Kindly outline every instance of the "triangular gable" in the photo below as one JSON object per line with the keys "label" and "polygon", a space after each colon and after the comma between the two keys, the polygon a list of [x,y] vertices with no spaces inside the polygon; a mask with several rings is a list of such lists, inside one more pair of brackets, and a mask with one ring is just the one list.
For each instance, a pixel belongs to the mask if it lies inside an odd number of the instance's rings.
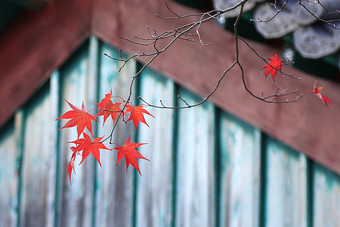
{"label": "triangular gable", "polygon": [[[191,19],[175,20],[165,20],[155,16],[155,12],[164,15],[170,15],[165,6],[165,0],[152,0],[148,1],[134,0],[125,1],[119,0],[53,0],[40,12],[26,11],[19,16],[0,36],[0,102],[2,106],[0,110],[0,125],[4,124],[14,112],[18,108],[23,105],[42,83],[47,80],[52,71],[57,68],[92,34],[106,42],[129,53],[135,53],[144,51],[141,47],[122,40],[121,36],[130,38],[136,35],[142,36],[147,34],[146,26],[154,27],[159,31],[164,31]],[[333,83],[323,82],[323,86],[327,88],[327,96],[331,98],[334,104],[329,110],[325,107],[313,96],[307,96],[299,103],[279,105],[266,104],[251,97],[244,89],[240,79],[240,71],[235,68],[222,83],[220,88],[210,99],[218,106],[241,118],[287,144],[340,173],[340,157],[337,153],[340,147],[340,141],[337,137],[340,133],[340,124],[338,120],[340,98],[338,94],[339,86]],[[212,22],[207,26],[201,28],[201,36],[214,44],[208,47],[202,47],[197,44],[193,47],[186,42],[180,42],[172,47],[151,66],[197,94],[204,96],[209,93],[222,73],[234,60],[234,54],[233,35],[219,28]],[[240,47],[240,60],[245,66],[246,77],[252,88],[261,87],[263,82],[261,78],[261,66],[263,62],[250,54],[250,50],[244,45]],[[287,79],[283,82],[283,86],[289,88],[311,89],[316,78],[287,66],[285,70],[290,73],[301,76],[301,81]],[[259,43],[249,42],[264,56],[271,56],[276,52],[280,51]],[[179,14],[187,14],[195,11],[171,2],[171,7]]]}

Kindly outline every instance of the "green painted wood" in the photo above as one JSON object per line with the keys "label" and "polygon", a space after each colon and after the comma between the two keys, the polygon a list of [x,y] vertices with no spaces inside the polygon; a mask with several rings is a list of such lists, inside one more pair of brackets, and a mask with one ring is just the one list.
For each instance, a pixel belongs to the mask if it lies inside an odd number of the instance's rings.
{"label": "green painted wood", "polygon": [[318,227],[316,226],[333,227],[340,226],[340,176],[333,172],[315,163],[314,173],[313,186],[313,215],[313,226]]}
{"label": "green painted wood", "polygon": [[[206,103],[195,108],[182,110],[179,113],[178,132],[176,132],[177,137],[177,166],[176,199],[176,218],[175,222],[176,226],[215,226],[215,184],[214,159],[215,155],[214,134],[214,106],[210,103]],[[190,104],[196,103],[200,100],[191,93],[181,90],[180,96]],[[182,102],[180,105],[184,105]]]}
{"label": "green painted wood", "polygon": [[13,227],[17,225],[17,211],[18,201],[17,197],[18,191],[18,167],[19,167],[17,162],[18,152],[17,136],[20,135],[21,125],[21,121],[20,117],[16,117],[16,126],[12,122],[7,128],[3,129],[0,135],[0,154],[2,158],[0,160],[0,226]]}
{"label": "green painted wood", "polygon": [[[117,150],[103,151],[101,154],[102,167],[97,167],[96,190],[95,196],[96,198],[95,221],[95,226],[112,226],[114,222],[114,226],[131,226],[132,214],[132,170],[126,172],[124,160],[122,160],[116,168],[117,154]],[[112,90],[113,96],[120,96],[125,99],[128,95],[128,88],[132,76],[135,72],[137,64],[133,61],[129,62],[120,73],[118,73],[121,63],[104,56],[105,53],[111,56],[119,57],[119,51],[105,44],[100,48],[100,67],[99,72],[100,76],[99,89],[99,100]],[[117,126],[113,135],[113,142],[122,146],[133,130],[133,125],[120,122]],[[106,136],[110,135],[113,125],[111,118],[108,118],[103,128],[102,123],[103,119],[101,117],[98,132],[99,136]],[[105,144],[109,149],[117,146],[116,144],[110,144],[108,140]],[[120,97],[112,101],[121,101]]]}
{"label": "green painted wood", "polygon": [[[156,226],[154,227],[170,226],[172,222],[172,197],[173,159],[173,143],[172,132],[174,125],[174,111],[172,110],[149,108],[145,107],[155,118],[146,115],[146,122],[149,124],[150,128],[143,124],[138,126],[138,143],[149,143],[139,148],[139,152],[151,161],[149,162],[142,160],[139,164],[142,175],[138,176],[137,197],[137,218],[136,222],[137,226]],[[153,71],[147,69],[140,75],[141,79],[140,86],[140,96],[145,100],[151,103],[159,105],[161,99],[165,105],[174,106],[174,84],[172,80],[163,77]]]}
{"label": "green painted wood", "polygon": [[[226,113],[215,114],[215,107],[209,103],[190,109],[176,111],[147,108],[156,118],[147,117],[150,128],[142,124],[138,128],[138,137],[133,140],[148,143],[138,149],[150,162],[143,160],[139,162],[142,175],[138,175],[132,167],[126,172],[124,160],[116,167],[116,151],[101,151],[101,168],[91,155],[79,167],[80,157],[76,160],[76,175],[72,175],[72,186],[65,173],[71,154],[67,142],[77,139],[75,128],[58,131],[58,124],[64,125],[66,120],[59,123],[54,120],[61,114],[71,109],[63,99],[64,98],[79,107],[84,100],[87,110],[94,108],[96,103],[112,89],[113,94],[126,99],[132,75],[136,72],[136,62],[131,62],[118,74],[120,63],[105,57],[104,53],[118,57],[120,52],[91,36],[88,46],[78,52],[62,67],[56,72],[52,74],[49,86],[39,93],[29,105],[17,113],[13,124],[5,128],[0,134],[0,217],[0,226],[172,226],[295,226],[340,226],[340,177],[331,171],[315,163],[307,171],[307,160],[305,156],[290,149],[273,139],[262,139],[261,132]],[[165,105],[173,105],[176,94],[173,81],[164,78],[148,68],[140,77],[140,96],[151,103],[158,104],[161,98]],[[112,142],[122,145],[129,136],[134,134],[134,127],[131,121],[127,124],[120,122],[114,134]],[[95,136],[109,135],[114,122],[108,120],[103,128],[101,122],[94,130]],[[191,104],[201,100],[188,91],[180,90],[181,97]],[[111,148],[117,145],[105,143]],[[181,105],[185,105],[181,100],[176,101]],[[311,185],[306,181],[312,177]],[[263,173],[260,180],[260,168]]]}
{"label": "green painted wood", "polygon": [[292,150],[278,142],[272,139],[267,139],[266,148],[265,156],[266,155],[265,194],[265,226],[300,226],[302,227],[307,226],[307,170],[306,157],[302,154]]}
{"label": "green painted wood", "polygon": [[53,96],[57,96],[57,94],[51,94],[49,89],[44,88],[26,110],[25,120],[23,150],[22,178],[21,197],[21,220],[20,222],[22,226],[54,226],[54,204],[56,168],[56,148],[55,144],[57,131],[55,118],[56,119],[58,111],[58,107],[57,103],[53,102]]}
{"label": "green painted wood", "polygon": [[[75,166],[76,175],[73,175],[72,186],[66,174],[67,166],[71,156],[70,146],[72,145],[66,142],[77,140],[77,133],[75,128],[70,128],[60,131],[60,152],[62,152],[62,156],[60,173],[62,177],[61,186],[58,190],[62,190],[61,195],[61,203],[60,226],[66,227],[67,226],[91,226],[92,218],[94,171],[94,162],[91,154],[79,167],[78,164],[81,160],[81,157],[76,157]],[[94,89],[94,85],[89,82],[93,81],[89,77],[94,76],[88,74],[89,61],[87,49],[81,49],[70,60],[60,71],[62,92],[61,91],[60,97],[65,99],[74,105],[80,107],[81,107],[83,101],[87,110],[94,108],[92,103],[95,99],[95,97],[89,97],[88,94],[91,89]],[[66,102],[62,101],[61,113],[71,110]],[[62,120],[61,125],[65,124],[68,120]]]}
{"label": "green painted wood", "polygon": [[221,152],[220,159],[220,178],[221,182],[220,197],[220,226],[243,226],[245,227],[258,226],[260,214],[259,210],[260,180],[260,164],[261,134],[259,130],[254,128],[224,112],[221,116],[219,122],[220,126],[220,148]]}
{"label": "green painted wood", "polygon": [[[51,140],[53,141],[52,148],[54,150],[55,168],[55,175],[53,176],[55,184],[54,195],[54,205],[53,203],[54,211],[54,226],[59,226],[60,220],[60,216],[61,210],[60,212],[61,196],[61,190],[59,190],[62,179],[60,171],[61,167],[61,159],[62,155],[60,153],[59,136],[60,136],[58,128],[60,128],[60,122],[55,121],[52,130],[54,130],[54,133],[51,133]],[[52,118],[56,119],[61,115],[60,109],[61,103],[60,98],[61,100],[60,93],[61,90],[60,85],[60,72],[57,70],[51,74],[49,86],[51,99],[51,104],[53,107],[51,108],[52,112]]]}

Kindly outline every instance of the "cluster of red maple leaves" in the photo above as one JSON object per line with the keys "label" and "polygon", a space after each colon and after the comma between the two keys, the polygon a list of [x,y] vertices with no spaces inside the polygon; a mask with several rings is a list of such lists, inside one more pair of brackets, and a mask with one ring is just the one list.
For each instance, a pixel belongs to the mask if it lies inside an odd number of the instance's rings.
{"label": "cluster of red maple leaves", "polygon": [[[61,116],[56,120],[65,119],[69,119],[68,121],[61,129],[73,127],[77,127],[77,132],[78,136],[77,140],[68,143],[76,144],[70,148],[72,153],[68,166],[67,173],[71,183],[71,179],[72,169],[75,173],[74,164],[77,155],[82,156],[81,164],[89,155],[91,152],[101,167],[100,156],[100,150],[111,150],[105,146],[104,143],[109,137],[104,138],[104,136],[92,139],[85,131],[85,127],[87,129],[93,138],[92,125],[92,121],[97,121],[98,117],[103,116],[103,126],[106,120],[111,117],[114,125],[119,115],[130,115],[126,122],[133,121],[135,128],[135,132],[140,121],[148,126],[143,115],[146,114],[152,116],[142,105],[134,106],[132,104],[124,102],[125,101],[113,103],[112,98],[112,91],[105,96],[100,103],[96,103],[98,111],[96,115],[93,115],[86,111],[84,104],[79,108],[66,101],[72,109]],[[130,163],[141,175],[137,159],[142,159],[149,160],[142,155],[135,149],[146,143],[131,143],[131,134],[123,145],[112,148],[118,151],[116,166],[122,158],[124,156],[126,164],[126,170]]]}
{"label": "cluster of red maple leaves", "polygon": [[[272,78],[274,81],[277,71],[281,71],[283,62],[284,61],[280,59],[276,53],[275,56],[269,58],[269,63],[263,66],[265,69],[266,67],[265,75],[265,79],[271,73]],[[316,87],[316,80],[314,84],[313,90],[310,91],[308,90],[302,93],[302,95],[306,92],[311,92],[315,94],[323,103],[324,104],[328,107],[328,103],[332,104],[331,100],[326,96],[321,94],[320,91],[321,91],[323,87]]]}

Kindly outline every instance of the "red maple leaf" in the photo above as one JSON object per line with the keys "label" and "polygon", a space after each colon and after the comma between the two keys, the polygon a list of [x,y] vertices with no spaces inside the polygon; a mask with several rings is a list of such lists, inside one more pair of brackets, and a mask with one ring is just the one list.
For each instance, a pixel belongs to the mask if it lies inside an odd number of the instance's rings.
{"label": "red maple leaf", "polygon": [[114,148],[116,150],[118,150],[117,159],[117,161],[116,166],[124,155],[125,158],[126,166],[126,172],[130,163],[139,173],[141,175],[137,159],[144,159],[148,161],[150,161],[149,160],[140,154],[135,148],[136,148],[147,143],[130,143],[131,137],[130,135],[129,137],[124,144],[124,146],[123,147],[119,146]]}
{"label": "red maple leaf", "polygon": [[106,109],[106,105],[107,105],[110,100],[111,102],[112,94],[112,90],[110,90],[110,93],[105,94],[105,98],[102,99],[100,103],[96,103],[94,104],[99,106],[98,107],[99,110],[96,116],[100,116],[104,114],[104,109]]}
{"label": "red maple leaf", "polygon": [[328,103],[332,104],[331,100],[326,96],[321,94],[320,91],[321,91],[323,87],[316,87],[316,82],[317,82],[316,80],[314,84],[313,93],[328,107],[329,107],[328,104]]}
{"label": "red maple leaf", "polygon": [[62,129],[77,126],[78,138],[84,130],[86,126],[87,130],[88,129],[92,136],[93,136],[92,129],[92,125],[91,120],[96,121],[95,117],[90,114],[86,112],[85,107],[83,102],[82,107],[81,109],[73,105],[67,101],[65,100],[73,110],[71,110],[67,112],[57,119],[57,120],[64,119],[70,119],[64,126],[59,129]]}
{"label": "red maple leaf", "polygon": [[88,156],[91,153],[98,162],[101,167],[100,156],[100,149],[102,149],[111,150],[102,143],[100,142],[104,136],[103,137],[99,137],[95,139],[92,141],[90,137],[85,133],[83,133],[84,137],[85,138],[77,139],[76,141],[70,142],[77,144],[77,147],[78,151],[82,151],[82,159],[80,163],[81,164]]}
{"label": "red maple leaf", "polygon": [[276,56],[269,58],[270,62],[262,67],[267,68],[265,72],[265,79],[269,74],[271,71],[271,74],[274,81],[277,71],[277,70],[281,70],[283,61],[280,59],[279,59],[277,54],[274,55]]}
{"label": "red maple leaf", "polygon": [[149,127],[149,126],[146,122],[143,114],[147,114],[153,117],[155,117],[154,116],[150,114],[147,110],[143,109],[143,107],[142,105],[134,107],[135,106],[128,104],[130,105],[126,105],[126,112],[124,113],[130,112],[130,115],[128,120],[127,121],[133,120],[135,128],[135,132],[136,132],[139,122],[141,122],[145,124]]}
{"label": "red maple leaf", "polygon": [[106,120],[110,115],[114,123],[115,122],[118,114],[123,112],[122,111],[120,107],[121,103],[113,103],[110,99],[106,106],[103,115],[104,115],[104,119],[103,124],[104,124]]}
{"label": "red maple leaf", "polygon": [[77,155],[80,155],[79,151],[77,147],[72,147],[70,148],[73,153],[72,154],[70,161],[68,165],[67,172],[68,178],[69,176],[70,184],[71,182],[71,176],[72,170],[73,170],[75,174],[74,163],[75,159]]}

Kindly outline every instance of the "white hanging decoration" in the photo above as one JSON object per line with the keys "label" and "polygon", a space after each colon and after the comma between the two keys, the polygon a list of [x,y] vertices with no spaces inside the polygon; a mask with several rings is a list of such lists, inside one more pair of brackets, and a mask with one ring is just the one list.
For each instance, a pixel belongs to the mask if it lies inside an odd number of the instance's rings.
{"label": "white hanging decoration", "polygon": [[303,25],[307,25],[312,23],[316,21],[318,19],[314,16],[320,17],[322,14],[322,6],[319,4],[314,3],[318,0],[310,0],[308,1],[303,1],[300,3],[304,6],[299,5],[299,6],[295,8],[294,13],[296,17],[296,21],[300,24]]}
{"label": "white hanging decoration", "polygon": [[305,27],[301,27],[294,32],[294,43],[295,47],[303,57],[308,58],[316,59],[331,54],[335,53],[340,47],[340,42],[336,39],[338,39],[338,35],[336,30],[332,27],[324,24],[317,24],[311,26]]}
{"label": "white hanging decoration", "polygon": [[340,10],[340,0],[310,0],[306,1],[301,1],[301,4],[296,7],[294,11],[295,17],[296,15],[296,20],[299,24],[304,25],[308,25],[318,20],[318,18],[325,20],[330,20],[339,19],[339,14],[338,10]]}
{"label": "white hanging decoration", "polygon": [[[241,2],[243,0],[214,0],[214,8],[218,10],[225,10],[231,8],[232,8]],[[240,7],[238,7],[225,13],[222,15],[226,18],[235,17],[240,13]],[[244,12],[247,11],[248,11],[254,7],[256,3],[255,4],[256,0],[251,0],[249,0],[244,6]],[[257,0],[258,1],[263,1],[261,0]]]}
{"label": "white hanging decoration", "polygon": [[[274,6],[269,3],[265,3],[258,7],[255,11],[254,17],[254,21],[256,28],[264,37],[268,39],[273,38],[278,38],[283,36],[297,29],[298,25],[294,19],[294,15],[291,9],[294,6],[289,4],[285,5],[284,10],[277,14],[278,10]],[[277,8],[281,8],[278,5]]]}

